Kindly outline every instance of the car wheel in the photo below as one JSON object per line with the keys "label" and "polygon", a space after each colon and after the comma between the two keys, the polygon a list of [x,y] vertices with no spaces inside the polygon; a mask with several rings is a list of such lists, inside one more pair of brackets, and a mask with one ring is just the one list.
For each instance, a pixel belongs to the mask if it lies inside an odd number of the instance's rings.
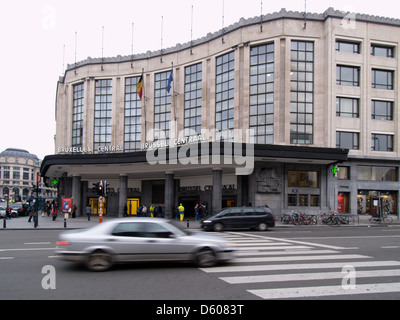
{"label": "car wheel", "polygon": [[222,232],[224,229],[224,227],[222,223],[215,223],[213,229],[214,231],[218,232]]}
{"label": "car wheel", "polygon": [[217,263],[217,258],[213,250],[209,248],[204,248],[196,253],[195,258],[195,262],[197,266],[202,267],[212,267],[216,265]]}
{"label": "car wheel", "polygon": [[260,231],[264,231],[268,230],[268,227],[266,223],[265,222],[261,222],[260,224],[259,222],[258,229]]}
{"label": "car wheel", "polygon": [[110,255],[104,251],[98,250],[89,255],[88,260],[86,264],[89,270],[99,272],[105,271],[111,268],[112,264],[112,259]]}

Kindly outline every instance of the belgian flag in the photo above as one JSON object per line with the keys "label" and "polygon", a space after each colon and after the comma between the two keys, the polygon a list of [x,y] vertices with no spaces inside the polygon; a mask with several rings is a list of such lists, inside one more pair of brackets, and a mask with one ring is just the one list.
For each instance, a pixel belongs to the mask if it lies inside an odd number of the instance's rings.
{"label": "belgian flag", "polygon": [[142,74],[137,85],[137,89],[136,87],[137,93],[138,95],[141,100],[142,100],[143,92],[143,74]]}

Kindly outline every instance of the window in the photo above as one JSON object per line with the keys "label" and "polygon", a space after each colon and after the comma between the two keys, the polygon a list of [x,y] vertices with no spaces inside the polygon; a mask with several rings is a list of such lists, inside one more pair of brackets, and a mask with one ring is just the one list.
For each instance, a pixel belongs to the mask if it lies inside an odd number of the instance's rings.
{"label": "window", "polygon": [[231,52],[216,58],[216,129],[220,132],[217,132],[216,140],[224,140],[233,141],[234,115],[234,72],[235,56],[234,52]]}
{"label": "window", "polygon": [[318,188],[319,186],[319,173],[316,171],[288,171],[288,185],[289,187],[300,188]]}
{"label": "window", "polygon": [[166,90],[170,73],[171,71],[155,74],[155,86],[154,119],[154,129],[160,133],[160,134],[157,140],[169,140],[170,136],[171,109],[171,94],[168,94],[167,90]]}
{"label": "window", "polygon": [[358,166],[357,169],[357,179],[361,181],[390,181],[394,182],[398,181],[397,174],[397,168],[395,167],[390,167],[368,166]]}
{"label": "window", "polygon": [[255,143],[264,144],[272,144],[274,139],[274,133],[273,129],[274,119],[274,43],[252,47],[250,53],[250,129],[254,129],[255,133]]}
{"label": "window", "polygon": [[314,42],[296,41],[291,41],[291,70],[290,74],[291,82],[290,115],[290,143],[297,144],[313,144],[313,107],[314,97],[313,93],[314,77]]}
{"label": "window", "polygon": [[84,83],[73,86],[73,108],[72,139],[72,147],[82,147],[83,131],[83,121],[84,99]]}
{"label": "window", "polygon": [[126,152],[135,151],[141,150],[141,107],[142,109],[141,101],[137,93],[137,85],[140,77],[125,78],[125,110],[124,133],[124,149]]}
{"label": "window", "polygon": [[372,88],[383,89],[389,90],[393,90],[393,85],[394,73],[393,71],[374,69],[372,69]]}
{"label": "window", "polygon": [[357,67],[338,65],[337,68],[337,82],[336,80],[337,85],[354,86],[359,86],[359,79],[360,69],[361,68]]}
{"label": "window", "polygon": [[340,180],[350,180],[350,167],[340,166],[339,167],[337,173],[337,179]]}
{"label": "window", "polygon": [[379,120],[393,120],[393,102],[389,101],[384,101],[372,100],[372,119]]}
{"label": "window", "polygon": [[288,197],[288,206],[297,206],[297,195],[295,194],[289,194]]}
{"label": "window", "polygon": [[185,109],[184,126],[184,135],[187,136],[193,135],[193,131],[198,134],[202,133],[201,132],[202,90],[202,63],[200,63],[195,65],[186,67],[185,70],[185,98],[184,105]]}
{"label": "window", "polygon": [[355,98],[351,98],[337,97],[336,102],[336,116],[340,117],[357,118],[359,117],[359,99]]}
{"label": "window", "polygon": [[394,138],[393,135],[377,134],[372,134],[371,149],[373,151],[390,151],[388,152],[394,151],[393,146],[393,142]]}
{"label": "window", "polygon": [[393,58],[394,56],[394,47],[390,46],[385,46],[373,44],[371,46],[371,54],[372,56],[385,57]]}
{"label": "window", "polygon": [[336,43],[336,51],[340,52],[353,53],[359,54],[360,52],[360,43],[356,42],[345,41],[337,40]]}
{"label": "window", "polygon": [[351,132],[347,132],[337,131],[336,134],[336,148],[359,150],[359,133]]}
{"label": "window", "polygon": [[95,91],[94,122],[94,150],[97,150],[101,146],[106,146],[111,144],[112,115],[112,82],[111,78],[106,80],[96,80]]}

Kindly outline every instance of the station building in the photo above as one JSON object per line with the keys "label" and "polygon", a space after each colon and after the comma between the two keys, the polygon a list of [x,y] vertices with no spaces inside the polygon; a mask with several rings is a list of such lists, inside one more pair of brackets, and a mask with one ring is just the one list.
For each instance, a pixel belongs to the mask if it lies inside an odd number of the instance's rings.
{"label": "station building", "polygon": [[93,183],[107,180],[106,210],[109,215],[122,216],[126,205],[129,214],[135,213],[138,203],[163,205],[165,216],[172,217],[176,206],[183,202],[188,216],[193,216],[195,203],[206,203],[210,214],[228,206],[269,206],[277,214],[295,209],[307,213],[321,213],[333,210],[343,213],[369,214],[382,210],[398,216],[400,150],[399,145],[399,66],[400,20],[359,14],[346,13],[330,8],[321,14],[293,12],[283,9],[279,12],[241,21],[222,30],[191,42],[155,52],[121,57],[88,59],[69,66],[57,84],[55,154],[47,156],[42,162],[41,171],[47,182],[58,181],[59,196],[72,197],[82,215],[89,204],[96,213],[97,197],[91,190]]}

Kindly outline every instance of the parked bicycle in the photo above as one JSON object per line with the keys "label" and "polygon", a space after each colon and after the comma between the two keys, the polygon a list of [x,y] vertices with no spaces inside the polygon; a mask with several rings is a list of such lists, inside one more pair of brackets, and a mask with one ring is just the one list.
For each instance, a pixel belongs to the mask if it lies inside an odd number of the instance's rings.
{"label": "parked bicycle", "polygon": [[336,213],[338,212],[332,211],[331,210],[330,214],[324,214],[321,216],[321,220],[322,224],[330,225],[334,225],[349,224],[350,222],[350,221],[349,217],[343,216]]}
{"label": "parked bicycle", "polygon": [[393,222],[393,218],[390,217],[387,213],[383,213],[382,216],[376,215],[372,215],[370,219],[368,220],[372,223],[391,223]]}
{"label": "parked bicycle", "polygon": [[283,224],[304,225],[310,225],[317,224],[318,220],[316,216],[317,215],[306,215],[305,213],[301,213],[295,210],[292,210],[289,215],[284,213],[281,217],[281,221]]}

